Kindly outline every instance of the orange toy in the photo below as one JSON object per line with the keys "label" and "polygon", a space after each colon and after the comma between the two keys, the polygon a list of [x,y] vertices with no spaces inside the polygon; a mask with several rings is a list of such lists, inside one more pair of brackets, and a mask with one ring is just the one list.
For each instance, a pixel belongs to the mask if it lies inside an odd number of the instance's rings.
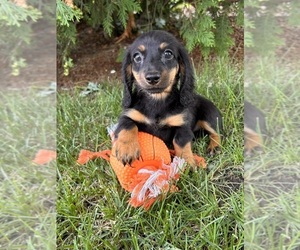
{"label": "orange toy", "polygon": [[56,151],[50,150],[42,149],[38,151],[33,161],[33,163],[34,163],[38,165],[43,165],[48,163],[52,161],[52,160],[56,160]]}
{"label": "orange toy", "polygon": [[[141,149],[139,160],[135,160],[131,165],[127,164],[124,166],[122,162],[118,161],[115,155],[115,147],[113,146],[111,151],[107,150],[95,153],[85,150],[81,150],[77,163],[84,164],[89,160],[97,157],[101,157],[109,161],[122,187],[131,193],[131,198],[129,202],[132,206],[137,207],[141,206],[148,210],[154,201],[169,191],[172,192],[177,191],[177,187],[171,182],[179,179],[179,172],[185,167],[185,160],[175,156],[172,162],[170,151],[162,140],[149,134],[143,132],[139,132],[138,139]],[[202,157],[195,156],[198,163],[204,167],[206,166],[205,161]]]}

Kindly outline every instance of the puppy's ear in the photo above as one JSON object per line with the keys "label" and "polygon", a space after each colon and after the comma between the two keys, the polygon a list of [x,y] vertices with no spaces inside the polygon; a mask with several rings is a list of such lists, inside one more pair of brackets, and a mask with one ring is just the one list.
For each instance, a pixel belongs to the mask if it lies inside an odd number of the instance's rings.
{"label": "puppy's ear", "polygon": [[132,72],[132,66],[131,57],[129,49],[128,49],[125,56],[123,60],[122,71],[122,79],[124,87],[123,100],[123,106],[124,108],[128,108],[131,104],[132,98],[132,91],[134,78]]}
{"label": "puppy's ear", "polygon": [[194,72],[187,52],[184,47],[180,46],[178,50],[179,54],[179,63],[180,83],[180,101],[182,105],[186,107],[190,105],[193,101],[194,81]]}

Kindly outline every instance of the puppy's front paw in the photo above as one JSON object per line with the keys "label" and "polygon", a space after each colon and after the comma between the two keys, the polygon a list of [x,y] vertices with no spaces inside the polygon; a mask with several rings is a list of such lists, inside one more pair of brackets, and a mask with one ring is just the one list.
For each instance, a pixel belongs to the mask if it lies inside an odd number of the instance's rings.
{"label": "puppy's front paw", "polygon": [[173,141],[173,145],[175,150],[175,155],[182,158],[186,161],[188,165],[193,166],[191,167],[195,168],[197,167],[197,163],[192,152],[191,148],[191,144],[190,142],[188,143],[183,147],[179,146],[175,141]]}
{"label": "puppy's front paw", "polygon": [[114,146],[116,158],[124,164],[122,165],[130,164],[135,160],[139,158],[140,154],[140,147],[138,142],[138,138],[137,127],[135,130],[135,128],[131,130],[124,130],[120,131],[120,132]]}

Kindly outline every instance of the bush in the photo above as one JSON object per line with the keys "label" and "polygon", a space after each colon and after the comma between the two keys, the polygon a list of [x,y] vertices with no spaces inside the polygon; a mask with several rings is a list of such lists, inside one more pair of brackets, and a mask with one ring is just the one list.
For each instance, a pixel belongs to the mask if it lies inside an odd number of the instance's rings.
{"label": "bush", "polygon": [[145,0],[141,1],[127,0],[121,2],[102,0],[97,1],[89,0],[85,1],[81,0],[74,0],[71,4],[59,0],[57,3],[57,15],[59,55],[65,70],[65,74],[68,74],[68,67],[73,65],[70,56],[70,52],[76,45],[76,25],[80,22],[84,22],[95,29],[101,27],[108,36],[112,36],[113,32],[121,25],[125,29],[129,13],[135,13],[135,16],[138,21],[140,31],[147,31],[153,29],[177,30],[186,42],[187,48],[190,51],[196,47],[200,48],[202,54],[206,57],[212,53],[216,53],[219,55],[227,55],[230,47],[234,45],[232,34],[234,25],[243,25],[243,1],[229,0],[195,0],[193,4],[183,1],[160,1],[156,0],[150,1]]}
{"label": "bush", "polygon": [[33,24],[43,19],[45,22],[51,22],[55,19],[53,17],[55,14],[55,2],[50,3],[46,0],[14,0],[16,1],[2,0],[0,7],[0,50],[1,58],[5,65],[11,68],[11,74],[16,76],[19,75],[21,68],[26,66],[26,60],[23,56],[23,52],[31,45],[33,33]]}

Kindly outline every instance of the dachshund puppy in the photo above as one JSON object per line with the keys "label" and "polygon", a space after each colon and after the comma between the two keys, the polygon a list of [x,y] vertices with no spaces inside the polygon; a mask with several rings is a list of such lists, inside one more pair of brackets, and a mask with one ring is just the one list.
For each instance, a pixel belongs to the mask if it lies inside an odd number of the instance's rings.
{"label": "dachshund puppy", "polygon": [[258,150],[258,151],[262,150],[263,142],[263,138],[266,134],[267,132],[265,119],[265,115],[257,108],[253,105],[247,101],[245,101],[244,104],[244,142],[245,140],[244,151],[245,155],[250,156],[253,152]]}
{"label": "dachshund puppy", "polygon": [[212,155],[220,144],[220,137],[217,131],[221,129],[221,115],[219,111],[212,102],[199,95],[194,93],[194,73],[187,53],[183,46],[179,43],[173,35],[163,31],[151,31],[140,35],[128,49],[124,59],[122,69],[124,89],[123,102],[123,112],[120,117],[115,133],[116,139],[116,157],[125,164],[130,163],[134,160],[139,158],[140,149],[137,137],[138,131],[144,131],[160,138],[169,146],[173,146],[176,155],[183,158],[191,165],[196,166],[192,151],[191,143],[194,137],[194,132],[198,130],[204,130],[209,134],[210,140],[208,147],[208,152]]}

